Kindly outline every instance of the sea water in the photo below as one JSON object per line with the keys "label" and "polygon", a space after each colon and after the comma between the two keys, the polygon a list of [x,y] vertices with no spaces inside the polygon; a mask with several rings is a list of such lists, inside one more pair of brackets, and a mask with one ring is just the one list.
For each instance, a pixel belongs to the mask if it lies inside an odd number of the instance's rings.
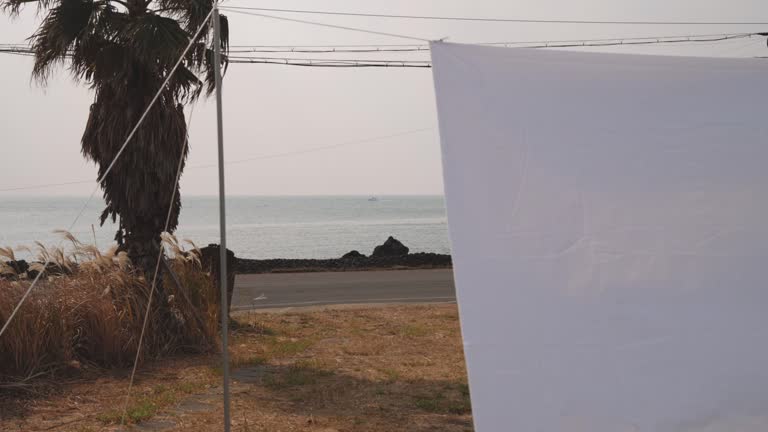
{"label": "sea water", "polygon": [[[401,241],[414,252],[450,253],[444,202],[442,196],[385,196],[376,198],[343,196],[283,197],[253,197],[236,196],[227,198],[227,246],[242,258],[333,258],[355,249],[367,255],[391,235]],[[87,198],[53,197],[36,197],[12,198],[0,197],[0,246],[34,246],[35,241],[54,246],[62,239],[53,230],[67,229],[83,207]],[[218,197],[183,197],[179,227],[176,233],[178,238],[191,240],[200,246],[219,242]],[[95,197],[70,231],[82,241],[105,249],[114,243],[115,225],[109,222],[99,227],[99,216],[104,207],[104,202]],[[20,257],[29,258],[25,252],[19,252]]]}

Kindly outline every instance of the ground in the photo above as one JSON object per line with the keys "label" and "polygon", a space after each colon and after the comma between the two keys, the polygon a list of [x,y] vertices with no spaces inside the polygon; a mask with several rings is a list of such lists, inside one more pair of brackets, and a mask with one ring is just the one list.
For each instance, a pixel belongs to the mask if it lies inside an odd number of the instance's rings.
{"label": "ground", "polygon": [[[472,420],[456,305],[320,308],[284,313],[239,313],[231,341],[231,363],[233,367],[232,403],[233,431],[340,431],[472,431]],[[195,356],[151,361],[140,368],[127,416],[132,430],[175,431],[222,431],[221,368],[218,356]],[[0,394],[0,431],[118,431],[129,371],[97,371],[86,368],[76,377],[63,382],[34,385],[21,393]]]}

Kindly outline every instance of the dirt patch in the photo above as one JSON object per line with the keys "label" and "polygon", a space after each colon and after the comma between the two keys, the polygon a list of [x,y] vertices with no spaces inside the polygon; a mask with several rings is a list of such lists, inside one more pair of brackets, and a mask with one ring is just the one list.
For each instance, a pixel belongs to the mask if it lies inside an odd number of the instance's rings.
{"label": "dirt patch", "polygon": [[[471,413],[456,305],[432,305],[338,310],[332,309],[298,313],[239,314],[231,340],[233,431],[472,431]],[[142,370],[131,403],[134,413],[131,420],[144,430],[207,431],[220,429],[222,412],[219,359],[214,356],[199,356],[185,359],[157,361]],[[101,431],[116,430],[115,409],[121,405],[128,381],[125,374],[115,373],[55,386],[46,396],[7,397],[0,401],[3,411],[0,430],[20,430]],[[18,408],[8,410],[8,401]]]}

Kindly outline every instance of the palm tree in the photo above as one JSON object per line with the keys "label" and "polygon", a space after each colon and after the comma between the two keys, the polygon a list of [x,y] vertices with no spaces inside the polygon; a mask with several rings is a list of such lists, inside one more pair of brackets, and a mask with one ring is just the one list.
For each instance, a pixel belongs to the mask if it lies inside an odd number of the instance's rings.
{"label": "palm tree", "polygon": [[[187,127],[183,107],[200,97],[205,86],[209,94],[214,88],[214,63],[211,22],[205,22],[216,0],[0,0],[0,5],[14,17],[24,7],[33,3],[45,16],[30,39],[35,58],[32,76],[43,85],[59,65],[66,65],[76,81],[89,85],[95,94],[81,142],[81,150],[85,157],[98,165],[100,179],[107,170],[124,141],[200,27],[204,27],[127,148],[101,183],[106,206],[101,215],[102,226],[108,218],[120,223],[115,239],[136,265],[148,272],[152,269],[159,253],[160,235],[164,228],[168,207],[175,188],[176,192],[172,207],[169,231],[176,230],[181,205],[176,175],[178,161],[186,158]],[[228,28],[226,18],[221,17],[222,49],[227,50]]]}

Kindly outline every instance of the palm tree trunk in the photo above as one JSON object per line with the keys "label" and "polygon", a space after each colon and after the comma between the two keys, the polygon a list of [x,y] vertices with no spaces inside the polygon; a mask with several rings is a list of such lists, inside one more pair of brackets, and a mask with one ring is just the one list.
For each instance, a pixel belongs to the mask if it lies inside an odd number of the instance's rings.
{"label": "palm tree trunk", "polygon": [[122,249],[126,252],[134,265],[142,270],[150,281],[155,268],[161,251],[160,247],[161,241],[160,235],[164,227],[156,225],[157,218],[161,214],[157,214],[155,218],[139,218],[132,223],[130,227],[126,226],[122,227],[123,235],[124,236]]}

